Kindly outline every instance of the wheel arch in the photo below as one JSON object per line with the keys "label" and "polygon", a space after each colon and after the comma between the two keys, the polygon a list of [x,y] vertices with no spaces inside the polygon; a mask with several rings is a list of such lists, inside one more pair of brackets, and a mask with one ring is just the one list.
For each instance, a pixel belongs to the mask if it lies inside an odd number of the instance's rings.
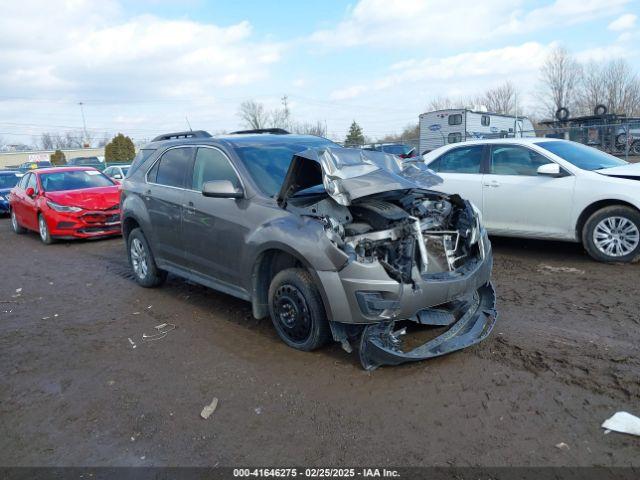
{"label": "wheel arch", "polygon": [[288,268],[302,268],[308,271],[311,275],[314,281],[316,287],[319,291],[323,302],[326,307],[326,297],[320,281],[314,268],[303,255],[286,245],[276,244],[278,245],[270,245],[260,252],[253,263],[251,278],[251,291],[252,309],[254,317],[258,319],[263,318],[269,315],[268,302],[268,291],[272,280],[279,272]]}
{"label": "wheel arch", "polygon": [[589,218],[598,211],[604,208],[612,206],[622,206],[629,207],[640,213],[640,211],[636,206],[629,202],[617,199],[606,199],[604,200],[600,200],[593,203],[588,206],[583,210],[578,218],[576,225],[576,237],[581,240],[582,238],[584,228]]}
{"label": "wheel arch", "polygon": [[122,224],[122,234],[126,243],[131,232],[136,228],[141,228],[141,224],[134,216],[128,216],[123,219]]}

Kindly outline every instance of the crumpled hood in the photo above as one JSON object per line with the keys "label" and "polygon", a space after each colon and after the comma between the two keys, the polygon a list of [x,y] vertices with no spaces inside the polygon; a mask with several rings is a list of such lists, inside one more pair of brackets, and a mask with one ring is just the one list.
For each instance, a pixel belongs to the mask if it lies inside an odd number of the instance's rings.
{"label": "crumpled hood", "polygon": [[112,186],[75,190],[52,192],[45,192],[45,196],[54,202],[62,205],[79,207],[88,210],[94,210],[98,211],[111,209],[119,206],[120,198],[119,186]]}
{"label": "crumpled hood", "polygon": [[283,206],[288,198],[298,192],[316,185],[323,184],[326,191],[338,204],[349,206],[353,200],[370,195],[389,191],[416,188],[428,189],[443,182],[442,178],[429,169],[419,156],[418,161],[404,160],[394,155],[376,151],[371,151],[354,148],[325,147],[310,149],[297,153],[293,158],[277,198],[278,204]]}
{"label": "crumpled hood", "polygon": [[597,170],[595,171],[598,173],[609,176],[624,177],[636,177],[640,178],[640,163],[628,163],[630,164],[620,166]]}

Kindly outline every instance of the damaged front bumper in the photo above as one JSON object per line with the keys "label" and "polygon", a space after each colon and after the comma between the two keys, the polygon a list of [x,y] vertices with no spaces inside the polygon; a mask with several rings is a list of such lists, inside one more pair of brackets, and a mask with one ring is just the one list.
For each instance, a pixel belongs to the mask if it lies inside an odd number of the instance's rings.
{"label": "damaged front bumper", "polygon": [[434,315],[425,315],[427,323],[429,317],[436,319],[435,324],[443,325],[436,321],[449,317],[455,320],[447,331],[435,338],[417,347],[407,351],[403,347],[404,329],[393,331],[397,321],[388,321],[370,325],[364,328],[360,339],[359,354],[362,366],[367,370],[372,370],[382,365],[398,365],[405,362],[422,360],[447,354],[467,347],[480,342],[489,335],[495,323],[497,316],[495,307],[496,297],[494,289],[491,283],[487,283],[479,288],[475,293],[464,300],[451,303],[444,308],[432,309],[426,309],[425,314],[431,311]]}

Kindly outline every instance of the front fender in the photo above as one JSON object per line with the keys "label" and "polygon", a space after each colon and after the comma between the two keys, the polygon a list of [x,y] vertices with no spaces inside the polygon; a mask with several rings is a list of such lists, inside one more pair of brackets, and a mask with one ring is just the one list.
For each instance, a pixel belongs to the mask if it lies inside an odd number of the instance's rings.
{"label": "front fender", "polygon": [[246,274],[250,272],[257,259],[266,251],[272,249],[282,250],[298,258],[310,269],[321,271],[336,271],[346,264],[348,256],[334,245],[326,235],[323,224],[316,218],[290,215],[275,219],[254,230],[247,239],[248,251],[253,253],[249,256]]}

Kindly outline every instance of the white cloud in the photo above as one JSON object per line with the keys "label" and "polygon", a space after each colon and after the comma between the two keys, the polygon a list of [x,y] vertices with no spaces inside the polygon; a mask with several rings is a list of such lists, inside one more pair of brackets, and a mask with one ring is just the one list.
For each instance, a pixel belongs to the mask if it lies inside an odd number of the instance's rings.
{"label": "white cloud", "polygon": [[169,20],[150,15],[124,18],[118,4],[110,0],[97,2],[86,0],[52,1],[28,0],[24,2],[11,2],[4,7],[0,23],[0,63],[2,70],[0,77],[0,89],[4,94],[49,96],[58,94],[89,98],[116,97],[120,100],[161,95],[181,96],[206,94],[218,87],[244,85],[268,77],[270,65],[280,60],[283,45],[273,42],[261,42],[253,38],[251,23],[245,21],[225,27],[186,19]]}
{"label": "white cloud", "polygon": [[497,49],[464,53],[442,58],[429,58],[407,60],[391,65],[389,74],[373,80],[367,85],[356,85],[333,91],[330,97],[337,100],[353,98],[367,92],[383,90],[409,83],[428,85],[449,84],[448,89],[452,89],[455,84],[467,84],[467,94],[472,93],[478,89],[477,85],[482,82],[489,83],[499,79],[517,80],[519,84],[528,87],[536,80],[539,67],[543,63],[549,47],[536,42],[530,42],[517,46],[510,46]]}
{"label": "white cloud", "polygon": [[620,31],[629,30],[634,28],[637,17],[636,15],[627,13],[622,15],[608,25],[608,29],[614,31]]}
{"label": "white cloud", "polygon": [[349,47],[363,45],[382,47],[414,46],[423,41],[426,49],[441,48],[445,45],[477,42],[500,35],[519,35],[554,26],[565,26],[617,14],[630,0],[557,0],[546,5],[526,10],[524,0],[487,0],[470,5],[465,2],[454,2],[442,0],[360,0],[335,27],[316,31],[310,37],[311,41],[327,47]]}

